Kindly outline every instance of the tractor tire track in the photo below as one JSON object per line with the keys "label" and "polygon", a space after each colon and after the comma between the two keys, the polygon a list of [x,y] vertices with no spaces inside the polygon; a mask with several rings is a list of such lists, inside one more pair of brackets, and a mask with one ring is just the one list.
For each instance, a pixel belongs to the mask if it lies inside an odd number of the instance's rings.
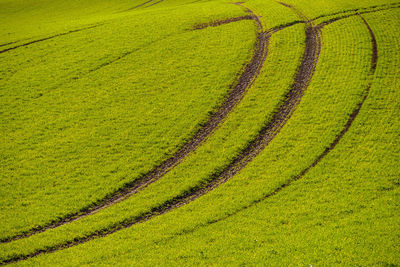
{"label": "tractor tire track", "polygon": [[249,15],[245,16],[237,17],[221,20],[218,20],[210,23],[206,23],[195,25],[193,28],[193,30],[198,30],[203,29],[209,27],[217,27],[221,25],[239,21],[244,20],[250,20],[254,19],[253,16]]}
{"label": "tractor tire track", "polygon": [[[250,208],[276,195],[287,187],[291,185],[302,178],[314,167],[326,156],[333,150],[343,137],[350,128],[355,119],[359,113],[364,103],[368,96],[372,83],[372,79],[375,73],[377,65],[378,59],[378,48],[376,38],[374,33],[367,21],[359,14],[355,14],[360,17],[367,28],[371,38],[371,43],[372,53],[369,73],[370,81],[366,87],[364,91],[364,95],[357,104],[340,133],[336,137],[324,151],[308,166],[296,176],[290,180],[280,186],[271,192],[265,195],[260,198],[255,200],[250,204],[243,207],[221,218],[212,221],[205,224],[201,224],[191,229],[187,229],[174,235],[162,240],[157,241],[156,243],[165,242],[166,240],[170,240],[177,236],[189,233],[193,233],[199,229],[225,220],[240,213],[241,212]],[[321,29],[327,24],[322,23],[315,26]]]}
{"label": "tractor tire track", "polygon": [[[124,220],[124,221],[106,228],[98,230],[85,237],[76,238],[65,243],[62,243],[49,248],[41,249],[27,255],[17,255],[11,258],[4,260],[1,264],[11,263],[31,258],[45,253],[49,253],[64,249],[84,243],[91,240],[107,236],[118,231],[149,220],[155,217],[169,212],[189,203],[211,191],[227,181],[242,169],[262,151],[279,132],[291,116],[298,105],[304,93],[310,82],[315,70],[321,48],[320,35],[320,31],[309,22],[306,29],[306,45],[305,50],[301,64],[297,72],[290,90],[287,94],[284,102],[278,107],[278,111],[274,114],[270,122],[262,129],[257,137],[221,172],[213,174],[208,181],[193,187],[186,192],[136,217]],[[262,47],[257,54],[261,63],[266,59],[266,46],[271,34],[260,31],[258,47]],[[253,73],[258,73],[263,65],[262,64],[252,64]],[[253,15],[258,25],[259,29],[262,29],[261,23],[257,17],[249,9],[245,8],[247,12]],[[254,80],[251,75],[244,80],[248,82],[239,82],[239,84],[252,84]]]}
{"label": "tractor tire track", "polygon": [[146,174],[129,183],[95,203],[82,209],[77,213],[69,214],[65,217],[51,223],[33,228],[23,233],[2,239],[0,243],[6,243],[40,233],[80,219],[93,214],[101,210],[124,200],[148,186],[162,177],[181,162],[188,154],[196,150],[199,145],[211,135],[218,126],[241,100],[249,87],[251,86],[258,75],[265,60],[267,55],[267,50],[269,35],[264,34],[262,26],[258,17],[254,15],[251,10],[245,8],[256,24],[258,31],[258,35],[256,44],[254,48],[253,56],[240,75],[235,85],[227,97],[221,105],[208,120],[189,141],[182,145],[176,153]]}
{"label": "tractor tire track", "polygon": [[102,25],[104,24],[97,24],[95,25],[79,29],[73,30],[66,32],[58,34],[40,39],[32,41],[22,44],[9,48],[5,49],[0,51],[0,54],[12,50],[22,47],[25,47],[30,45],[36,43],[52,39],[58,37],[82,31],[89,29],[91,29]]}

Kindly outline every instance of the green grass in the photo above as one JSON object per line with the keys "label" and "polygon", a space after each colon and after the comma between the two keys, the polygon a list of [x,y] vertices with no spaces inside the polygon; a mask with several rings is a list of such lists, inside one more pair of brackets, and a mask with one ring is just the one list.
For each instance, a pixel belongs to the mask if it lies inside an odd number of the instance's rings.
{"label": "green grass", "polygon": [[[68,249],[22,261],[18,265],[129,265],[248,265],[336,265],[387,266],[400,264],[399,252],[400,148],[400,108],[399,9],[363,14],[376,36],[378,44],[378,63],[374,76],[370,75],[372,47],[369,31],[357,15],[330,24],[322,29],[322,48],[315,73],[296,111],[268,147],[228,182],[196,200],[173,211],[105,237]],[[152,7],[116,13],[131,7],[122,0],[109,9],[106,2],[100,3],[89,16],[107,24],[92,29],[67,35],[1,54],[0,74],[2,117],[2,166],[4,170],[1,187],[1,233],[5,237],[79,209],[133,179],[173,153],[182,142],[191,136],[223,99],[241,68],[249,60],[255,40],[255,27],[252,21],[238,22],[194,32],[186,31],[192,25],[245,14],[239,7],[216,1],[193,3],[168,0]],[[23,239],[0,245],[0,255],[2,259],[43,249],[81,237],[146,212],[209,178],[215,171],[227,166],[270,119],[289,89],[304,51],[304,25],[298,24],[276,33],[271,37],[268,56],[259,76],[242,101],[211,136],[170,173],[129,199],[76,222]],[[374,5],[381,5],[395,1],[317,1],[287,0],[311,18],[357,8],[362,12]],[[299,19],[290,9],[273,2],[251,0],[245,4],[259,16],[266,29],[295,22]],[[289,183],[314,161],[334,141],[365,94],[370,83],[372,87],[355,121],[334,149],[298,181]],[[89,11],[76,10],[78,2],[66,6],[72,17]],[[288,186],[271,197],[263,198],[289,181]],[[314,23],[319,23],[333,18],[327,15]],[[143,38],[130,38],[126,32],[135,36],[143,34]],[[34,98],[39,86],[43,95]],[[117,25],[122,27],[113,38]],[[56,13],[60,21],[66,18]],[[46,28],[42,35],[52,32]]]}

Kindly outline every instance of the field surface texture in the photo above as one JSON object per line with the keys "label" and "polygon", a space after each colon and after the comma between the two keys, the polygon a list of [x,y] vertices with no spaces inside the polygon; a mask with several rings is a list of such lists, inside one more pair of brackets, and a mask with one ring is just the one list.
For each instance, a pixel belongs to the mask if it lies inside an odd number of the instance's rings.
{"label": "field surface texture", "polygon": [[0,265],[42,266],[121,265],[150,266],[177,265],[358,266],[400,266],[400,0],[249,0],[245,2],[214,0],[0,0]]}

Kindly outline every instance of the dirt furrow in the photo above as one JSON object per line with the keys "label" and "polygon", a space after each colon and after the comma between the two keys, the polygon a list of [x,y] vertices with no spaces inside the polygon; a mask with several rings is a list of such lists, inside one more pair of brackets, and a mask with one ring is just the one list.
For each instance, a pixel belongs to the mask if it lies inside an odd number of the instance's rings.
{"label": "dirt furrow", "polygon": [[89,29],[91,29],[102,25],[104,24],[98,24],[96,25],[95,25],[83,28],[70,31],[63,33],[58,34],[40,39],[32,41],[22,44],[9,48],[5,49],[0,51],[0,54],[12,50],[22,47],[25,47],[30,45],[36,43],[44,41],[58,37],[82,31]]}
{"label": "dirt furrow", "polygon": [[270,29],[265,32],[267,33],[272,33],[277,32],[279,31],[295,25],[302,23],[306,23],[308,22],[304,21],[298,20],[300,21],[295,21],[288,23],[284,24],[271,28]]}
{"label": "dirt furrow", "polygon": [[[154,217],[161,215],[178,208],[202,196],[227,181],[244,167],[261,152],[278,133],[291,116],[301,99],[314,73],[320,51],[320,31],[309,22],[306,31],[306,46],[302,61],[290,90],[287,95],[285,101],[281,104],[271,120],[260,132],[258,136],[242,151],[240,155],[229,164],[222,172],[216,173],[205,184],[197,185],[185,193],[165,202],[161,205],[152,209],[152,210],[134,218],[129,219],[108,228],[99,230],[85,237],[75,239],[69,242],[57,245],[50,248],[40,250],[28,255],[19,255],[4,261],[4,263],[10,263],[34,257],[44,253],[49,253],[84,243],[91,240],[109,235],[115,232],[133,225],[147,221]],[[250,68],[253,75],[240,76],[239,85],[250,85],[253,83],[255,76],[259,72],[266,57],[266,47],[271,33],[262,32],[261,22],[249,9],[245,8],[254,18],[257,22],[260,31],[257,51],[256,55],[259,59],[253,64],[249,64],[246,68]]]}
{"label": "dirt furrow", "polygon": [[254,16],[248,15],[247,16],[243,16],[239,17],[231,18],[223,20],[218,20],[210,23],[206,23],[195,25],[193,28],[193,30],[198,30],[203,29],[209,27],[216,27],[221,25],[239,21],[244,20],[252,20]]}
{"label": "dirt furrow", "polygon": [[126,199],[130,196],[138,192],[159,179],[182,161],[188,154],[192,152],[209,136],[210,136],[217,127],[226,117],[243,97],[246,91],[252,84],[254,80],[257,76],[265,60],[267,52],[268,40],[269,35],[263,34],[263,29],[259,18],[253,14],[251,10],[245,8],[257,25],[258,31],[258,35],[256,44],[254,48],[253,56],[240,75],[236,84],[222,104],[214,113],[197,133],[178,150],[174,155],[163,162],[145,175],[127,184],[122,188],[114,192],[90,206],[86,207],[74,214],[70,214],[65,217],[46,225],[41,226],[31,229],[24,233],[20,234],[1,240],[1,243],[4,243],[23,238],[58,227],[64,224],[72,222],[95,213],[107,207],[122,201]]}

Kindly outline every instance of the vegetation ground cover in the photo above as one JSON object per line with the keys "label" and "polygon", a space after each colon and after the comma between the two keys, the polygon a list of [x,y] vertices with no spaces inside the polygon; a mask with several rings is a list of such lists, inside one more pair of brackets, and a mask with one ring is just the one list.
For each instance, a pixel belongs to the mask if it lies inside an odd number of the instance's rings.
{"label": "vegetation ground cover", "polygon": [[[238,80],[239,84],[241,83],[240,79],[239,82]],[[236,21],[238,20],[234,20],[232,21]],[[243,17],[238,17],[241,18]],[[219,24],[219,23],[218,22],[218,24]],[[205,23],[205,25],[206,25],[206,24]],[[247,68],[247,67],[246,66],[246,68]],[[51,228],[51,225],[50,226]],[[40,228],[39,229],[40,231]],[[17,235],[17,237],[18,237],[18,236]]]}
{"label": "vegetation ground cover", "polygon": [[[77,36],[63,36],[48,42],[38,43],[28,47],[30,58],[26,62],[26,56],[15,50],[2,54],[5,73],[2,80],[3,95],[2,104],[4,116],[2,120],[3,152],[4,157],[2,187],[3,207],[2,232],[3,237],[69,213],[91,203],[139,176],[167,157],[186,139],[190,137],[224,98],[236,76],[250,56],[255,34],[245,26],[252,27],[250,22],[229,26],[237,35],[218,29],[207,31],[186,31],[192,25],[190,16],[189,23],[179,20],[182,34],[161,31],[159,22],[153,29],[153,42],[145,39],[126,51],[126,44],[118,48],[111,57],[106,50],[100,57],[96,52],[99,42],[89,42],[88,48],[95,57],[78,64],[89,54],[81,47],[81,52],[58,56],[60,49],[72,50],[79,49],[79,44],[86,47],[88,39],[100,37],[104,45],[110,46],[121,39],[108,40],[100,35],[105,31],[97,28],[88,38],[88,33],[76,33]],[[173,74],[165,71],[164,63],[177,69]],[[145,31],[134,26],[132,34],[137,35]],[[177,51],[187,60],[175,59]],[[184,45],[191,42],[193,47],[186,49]],[[53,77],[46,74],[53,69]],[[135,17],[136,23],[144,18]],[[6,58],[13,58],[11,65]],[[156,36],[157,28],[162,36]],[[193,77],[193,79],[181,79],[181,77]],[[126,20],[126,26],[133,22]],[[227,67],[225,72],[220,65]]]}
{"label": "vegetation ground cover", "polygon": [[[80,232],[81,237],[91,231],[101,229],[113,222],[122,222],[128,218],[132,218],[186,191],[191,187],[207,179],[217,170],[227,165],[254,136],[261,128],[265,122],[269,120],[274,109],[293,81],[293,75],[303,52],[303,46],[301,40],[304,36],[303,26],[300,25],[277,34],[277,37],[273,36],[270,41],[268,56],[262,72],[249,92],[223,125],[210,137],[208,141],[183,163],[158,182],[150,186],[138,194],[121,203],[72,225],[67,225],[62,229],[58,229],[56,235],[53,230],[46,234],[15,242],[11,246],[25,247],[31,251],[35,249],[36,244],[41,244],[45,239],[51,241],[43,242],[47,245],[71,239],[70,233],[72,227],[76,233]],[[289,63],[281,65],[283,69],[276,69],[276,64],[283,61]],[[285,41],[295,34],[299,37],[289,42]],[[190,175],[194,170],[197,175]],[[264,104],[269,100],[269,106]],[[286,72],[286,76],[279,75]],[[273,92],[278,89],[280,93]],[[265,85],[270,90],[265,90]],[[271,101],[273,97],[277,100]]]}
{"label": "vegetation ground cover", "polygon": [[[351,40],[352,42],[351,38],[349,41],[348,39],[349,44],[351,44]],[[336,91],[335,90],[334,91],[332,87],[332,93]],[[363,55],[355,54],[358,56],[362,56]],[[253,192],[255,191],[253,187],[253,191],[250,192],[255,193]],[[318,73],[322,73],[321,75],[325,72],[320,72]],[[331,54],[332,52],[332,50],[328,50],[330,51]],[[368,42],[365,44],[369,45]],[[208,206],[206,205],[202,204],[205,206]],[[355,88],[357,88],[356,85]],[[232,189],[233,188],[229,189],[232,190]],[[337,50],[339,50],[338,48]],[[293,122],[292,120],[291,122]],[[240,193],[239,195],[241,195]],[[253,171],[254,173],[254,170]]]}
{"label": "vegetation ground cover", "polygon": [[[328,5],[325,1],[317,1],[314,9],[299,1],[288,1],[291,5],[311,18],[320,18],[314,24],[332,20],[330,14],[337,13],[338,18],[346,14],[352,15],[322,27],[322,48],[315,74],[300,104],[286,125],[266,149],[228,182],[193,202],[147,222],[76,247],[24,261],[19,264],[65,264],[72,265],[108,263],[167,264],[195,264],[214,263],[218,260],[221,264],[270,263],[274,265],[285,264],[339,264],[382,265],[399,264],[397,245],[399,238],[398,229],[399,173],[398,162],[400,158],[398,129],[399,119],[396,85],[399,79],[398,66],[398,23],[400,14],[395,5],[387,5],[392,11],[380,11],[372,5],[382,6],[387,3],[369,3],[358,4],[350,1]],[[271,39],[271,52],[259,77],[243,100],[221,126],[195,153],[162,179],[127,200],[80,221],[40,234],[1,245],[3,259],[50,247],[69,239],[71,234],[77,237],[152,208],[155,204],[178,195],[192,185],[205,180],[216,170],[221,169],[235,157],[273,114],[277,102],[282,101],[295,72],[296,64],[301,56],[304,27],[297,17],[290,21],[291,14],[266,29],[284,25],[294,25],[273,35]],[[253,11],[262,18],[263,25],[268,25],[267,5]],[[254,27],[246,21],[221,26],[228,28],[234,25],[247,25],[249,30]],[[286,8],[278,4],[271,4],[271,9],[281,13]],[[374,52],[374,36],[376,36],[378,52]],[[354,11],[343,12],[358,8],[361,17]],[[382,26],[381,19],[385,18],[386,24]],[[378,60],[374,63],[375,53]]]}

